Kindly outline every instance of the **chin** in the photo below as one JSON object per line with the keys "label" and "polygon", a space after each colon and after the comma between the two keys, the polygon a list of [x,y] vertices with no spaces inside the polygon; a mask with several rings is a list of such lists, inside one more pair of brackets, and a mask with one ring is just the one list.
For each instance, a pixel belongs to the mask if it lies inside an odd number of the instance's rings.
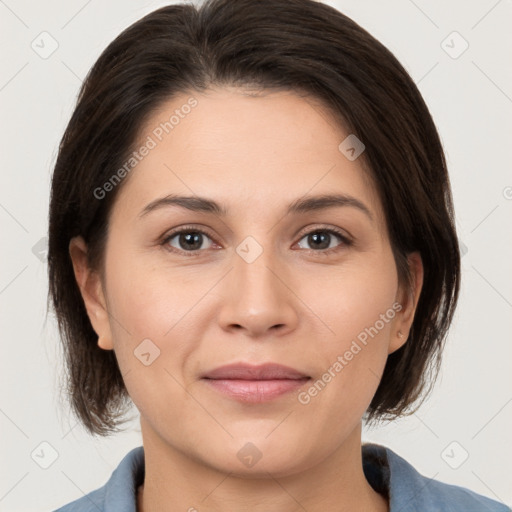
{"label": "chin", "polygon": [[315,465],[321,459],[318,449],[309,448],[302,443],[298,443],[283,431],[280,436],[275,433],[268,435],[267,429],[264,434],[250,436],[233,437],[227,445],[218,445],[209,453],[213,455],[213,460],[207,461],[208,464],[221,471],[240,478],[268,478],[270,474],[275,477],[282,477],[292,475]]}

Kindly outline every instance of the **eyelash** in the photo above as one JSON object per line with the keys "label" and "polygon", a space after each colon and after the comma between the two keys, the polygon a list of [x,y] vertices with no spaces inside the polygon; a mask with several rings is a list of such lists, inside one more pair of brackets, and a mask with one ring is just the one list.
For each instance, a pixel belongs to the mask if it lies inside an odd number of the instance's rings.
{"label": "eyelash", "polygon": [[[328,249],[315,250],[313,249],[303,249],[307,252],[322,256],[329,256],[333,253],[338,252],[343,246],[350,247],[353,243],[344,233],[334,228],[316,228],[301,234],[299,241],[311,234],[321,232],[328,233],[336,235],[341,240],[342,244]],[[161,245],[165,247],[168,251],[182,255],[183,253],[187,257],[197,257],[205,250],[185,251],[172,247],[168,245],[169,241],[178,235],[185,233],[197,233],[205,235],[212,240],[212,242],[216,243],[212,236],[207,231],[191,226],[185,226],[170,233],[162,240]]]}

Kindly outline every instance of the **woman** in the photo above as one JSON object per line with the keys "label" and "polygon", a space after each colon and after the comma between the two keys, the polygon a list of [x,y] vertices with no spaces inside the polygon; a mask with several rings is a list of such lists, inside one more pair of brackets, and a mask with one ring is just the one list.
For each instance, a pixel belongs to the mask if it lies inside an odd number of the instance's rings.
{"label": "woman", "polygon": [[436,368],[457,301],[460,283],[460,261],[447,168],[436,128],[417,88],[394,56],[362,28],[331,7],[309,0],[210,0],[201,6],[175,5],[159,9],[128,28],[109,45],[88,74],[60,147],[52,183],[49,248],[50,293],[66,350],[72,406],[89,432],[104,435],[116,431],[131,400],[140,412],[143,445],[128,453],[105,486],[58,510],[62,511],[226,511],[293,511],[506,510],[505,506],[468,490],[427,479],[390,449],[375,444],[361,445],[361,422],[394,418],[413,410],[425,395],[430,370]]}

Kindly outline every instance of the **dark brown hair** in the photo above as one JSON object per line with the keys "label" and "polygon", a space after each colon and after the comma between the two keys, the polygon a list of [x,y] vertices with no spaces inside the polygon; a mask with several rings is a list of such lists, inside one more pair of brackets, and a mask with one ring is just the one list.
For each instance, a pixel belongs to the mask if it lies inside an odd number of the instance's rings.
{"label": "dark brown hair", "polygon": [[411,284],[406,258],[409,252],[420,251],[424,267],[424,282],[408,341],[388,357],[384,373],[367,413],[370,421],[406,414],[429,391],[457,301],[460,282],[460,256],[453,215],[451,191],[441,142],[427,107],[413,81],[391,52],[353,21],[330,6],[311,0],[208,0],[198,7],[181,3],[158,9],[127,28],[106,48],[88,74],[80,90],[76,106],[60,144],[52,182],[49,218],[49,295],[57,317],[67,365],[66,384],[72,407],[89,432],[104,435],[118,430],[130,401],[113,351],[100,349],[75,279],[68,249],[71,237],[82,235],[87,243],[90,267],[100,269],[107,235],[109,213],[123,182],[100,200],[93,194],[119,169],[132,150],[142,125],[156,108],[176,94],[226,85],[264,90],[286,90],[306,94],[325,103],[347,131],[357,136],[366,146],[362,159],[382,202],[400,281]]}

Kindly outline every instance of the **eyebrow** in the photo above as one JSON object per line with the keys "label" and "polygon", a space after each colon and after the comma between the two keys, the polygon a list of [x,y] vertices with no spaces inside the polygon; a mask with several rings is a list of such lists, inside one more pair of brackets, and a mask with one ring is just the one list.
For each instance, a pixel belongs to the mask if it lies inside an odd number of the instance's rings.
{"label": "eyebrow", "polygon": [[[286,214],[301,213],[306,213],[334,207],[351,207],[357,209],[362,212],[373,222],[374,218],[369,208],[362,202],[358,199],[352,196],[344,194],[325,194],[316,196],[308,196],[297,199],[287,206]],[[146,205],[139,215],[140,218],[153,211],[166,207],[173,206],[177,206],[195,212],[211,213],[225,218],[229,213],[226,208],[213,200],[207,198],[196,196],[182,196],[171,194],[155,200]]]}

